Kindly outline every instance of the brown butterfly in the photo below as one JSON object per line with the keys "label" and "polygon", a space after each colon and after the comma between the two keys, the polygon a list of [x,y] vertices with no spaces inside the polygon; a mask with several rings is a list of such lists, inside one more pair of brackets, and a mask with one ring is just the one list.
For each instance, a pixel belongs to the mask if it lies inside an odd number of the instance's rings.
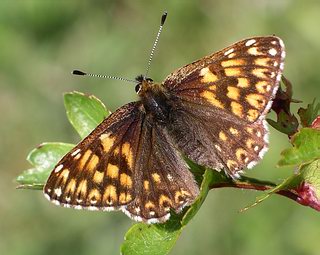
{"label": "brown butterfly", "polygon": [[[244,168],[251,168],[261,160],[268,148],[268,130],[265,117],[270,108],[279,85],[285,58],[284,44],[280,38],[272,36],[245,39],[211,55],[204,57],[173,72],[161,83],[156,83],[151,79],[142,75],[136,78],[136,91],[140,97],[139,101],[130,103],[121,107],[108,117],[72,150],[63,157],[52,172],[44,188],[45,196],[53,203],[67,207],[92,210],[121,210],[132,219],[149,223],[165,222],[170,216],[170,211],[180,212],[184,207],[193,203],[199,193],[199,189],[183,158],[184,155],[198,164],[220,171],[224,170],[230,177],[237,178]],[[166,16],[164,13],[156,43]],[[74,71],[75,74],[87,75],[80,71]]]}

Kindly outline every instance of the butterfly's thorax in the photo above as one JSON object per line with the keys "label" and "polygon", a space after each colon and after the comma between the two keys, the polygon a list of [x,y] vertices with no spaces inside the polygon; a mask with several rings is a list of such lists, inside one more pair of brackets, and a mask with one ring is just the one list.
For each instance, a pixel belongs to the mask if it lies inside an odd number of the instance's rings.
{"label": "butterfly's thorax", "polygon": [[168,120],[171,107],[169,101],[170,103],[170,97],[166,89],[160,84],[154,83],[151,81],[143,80],[141,86],[141,91],[139,91],[139,95],[143,104],[146,114],[149,114],[153,116],[155,120],[160,122],[161,123],[165,122]]}

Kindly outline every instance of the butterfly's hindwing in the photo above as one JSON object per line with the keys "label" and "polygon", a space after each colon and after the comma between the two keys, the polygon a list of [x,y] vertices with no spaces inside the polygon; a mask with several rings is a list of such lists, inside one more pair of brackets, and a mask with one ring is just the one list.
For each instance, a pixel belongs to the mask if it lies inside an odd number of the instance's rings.
{"label": "butterfly's hindwing", "polygon": [[148,219],[148,223],[162,222],[168,219],[171,209],[178,213],[185,206],[191,204],[197,196],[199,192],[198,187],[194,180],[193,176],[181,156],[175,148],[170,137],[168,135],[166,129],[159,125],[155,125],[153,120],[148,116],[143,126],[141,136],[140,148],[137,159],[137,163],[140,167],[138,174],[139,182],[136,187],[138,191],[136,198],[126,209],[129,215],[133,215],[137,219]]}
{"label": "butterfly's hindwing", "polygon": [[212,109],[206,108],[202,108],[195,110],[194,107],[184,105],[183,110],[181,109],[174,114],[169,125],[169,132],[180,150],[190,159],[199,164],[218,170],[224,169],[230,176],[237,176],[240,171],[246,167],[250,168],[260,161],[267,149],[268,141],[268,132],[265,119],[254,123],[246,123],[239,121],[235,121],[231,118],[224,118],[218,114]]}

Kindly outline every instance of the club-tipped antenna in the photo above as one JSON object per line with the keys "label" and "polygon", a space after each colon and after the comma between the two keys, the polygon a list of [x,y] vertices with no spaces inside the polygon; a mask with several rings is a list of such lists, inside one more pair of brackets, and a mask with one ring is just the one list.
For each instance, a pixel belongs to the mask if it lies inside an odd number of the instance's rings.
{"label": "club-tipped antenna", "polygon": [[73,75],[88,76],[102,78],[104,78],[118,80],[134,83],[138,83],[138,81],[124,78],[120,77],[106,75],[96,74],[87,73],[79,70],[75,70],[72,73]]}
{"label": "club-tipped antenna", "polygon": [[159,29],[155,40],[151,51],[147,67],[145,77],[147,77],[150,67],[151,63],[154,53],[155,50],[158,42],[159,40],[160,35],[162,31],[163,26],[167,17],[167,11],[165,11],[162,16],[161,19],[161,21]]}

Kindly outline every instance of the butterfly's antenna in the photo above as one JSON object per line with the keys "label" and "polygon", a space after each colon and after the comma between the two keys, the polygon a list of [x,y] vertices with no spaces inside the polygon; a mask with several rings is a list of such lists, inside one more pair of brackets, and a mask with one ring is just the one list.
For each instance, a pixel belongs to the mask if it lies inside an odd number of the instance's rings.
{"label": "butterfly's antenna", "polygon": [[138,83],[138,81],[134,80],[132,80],[120,77],[105,75],[95,74],[87,73],[79,70],[75,70],[71,73],[74,75],[88,76],[102,78],[112,79],[124,81],[134,83]]}
{"label": "butterfly's antenna", "polygon": [[161,33],[162,31],[163,26],[165,22],[167,16],[167,12],[165,11],[162,16],[161,19],[161,21],[159,29],[155,40],[151,51],[150,56],[148,63],[146,72],[145,77],[147,77],[150,67],[151,63],[154,53],[155,50]]}

